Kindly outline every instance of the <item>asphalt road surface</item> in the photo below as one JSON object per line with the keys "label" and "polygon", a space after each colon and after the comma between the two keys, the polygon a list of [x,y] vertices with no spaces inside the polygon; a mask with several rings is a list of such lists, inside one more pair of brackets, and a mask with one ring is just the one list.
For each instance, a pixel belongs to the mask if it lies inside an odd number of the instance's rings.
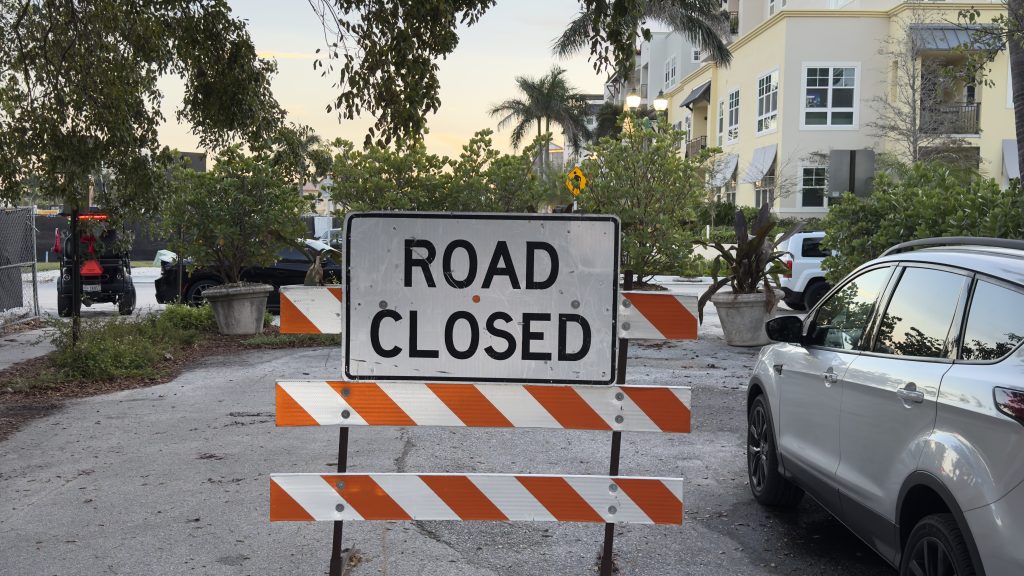
{"label": "asphalt road surface", "polygon": [[[168,384],[75,401],[53,415],[33,422],[0,445],[0,575],[204,575],[325,574],[332,527],[328,524],[268,522],[268,475],[272,472],[329,472],[336,465],[336,428],[275,428],[273,385],[276,379],[339,377],[340,355],[337,349],[255,352],[208,360]],[[855,537],[808,498],[793,512],[770,511],[755,505],[746,482],[744,453],[745,385],[756,350],[725,347],[712,313],[700,341],[672,344],[631,342],[628,383],[693,385],[694,432],[687,435],[623,434],[621,474],[685,477],[685,518],[682,527],[626,525],[616,527],[616,558],[622,575],[688,575],[845,574],[891,576],[894,572]],[[355,546],[358,560],[352,575],[593,575],[604,527],[585,524],[472,522],[352,522],[345,524],[345,546]],[[352,428],[348,470],[370,472],[496,472],[606,474],[611,434],[592,432],[404,428]]]}

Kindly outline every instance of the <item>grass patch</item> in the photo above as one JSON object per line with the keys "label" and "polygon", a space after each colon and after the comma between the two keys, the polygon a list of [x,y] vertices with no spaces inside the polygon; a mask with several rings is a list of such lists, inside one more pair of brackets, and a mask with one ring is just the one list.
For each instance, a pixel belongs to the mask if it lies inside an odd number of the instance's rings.
{"label": "grass patch", "polygon": [[206,356],[257,349],[340,346],[340,335],[304,334],[280,334],[277,328],[269,326],[272,316],[266,315],[265,333],[255,336],[223,336],[218,334],[216,321],[210,306],[194,307],[182,305],[168,305],[164,310],[135,319],[114,318],[101,320],[83,321],[78,346],[71,347],[71,322],[55,320],[48,322],[55,351],[43,357],[19,364],[0,372],[0,400],[5,392],[37,392],[46,394],[56,390],[70,392],[77,388],[95,389],[99,392],[135,387],[168,380]]}
{"label": "grass patch", "polygon": [[[41,272],[46,271],[58,270],[60,266],[60,261],[53,261],[49,262],[37,262],[37,271]],[[132,261],[131,264],[132,268],[149,268],[154,266],[152,261]]]}

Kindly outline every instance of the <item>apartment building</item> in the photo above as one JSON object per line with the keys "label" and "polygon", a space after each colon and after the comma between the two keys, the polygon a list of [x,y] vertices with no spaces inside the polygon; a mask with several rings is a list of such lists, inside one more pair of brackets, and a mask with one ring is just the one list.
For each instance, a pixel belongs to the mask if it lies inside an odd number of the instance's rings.
{"label": "apartment building", "polygon": [[723,199],[757,207],[768,201],[781,216],[818,217],[826,212],[830,195],[849,190],[862,195],[870,191],[877,153],[888,152],[905,156],[905,142],[880,128],[907,99],[906,75],[895,60],[893,48],[912,44],[916,87],[921,95],[913,109],[923,136],[919,155],[946,154],[978,165],[983,173],[1003,181],[1019,176],[1007,52],[1001,50],[985,72],[990,85],[958,83],[935,70],[964,56],[960,50],[990,49],[990,38],[952,24],[961,9],[978,8],[983,22],[1006,12],[1003,4],[905,3],[887,0],[732,0],[735,9],[732,65],[723,68],[712,62],[677,62],[675,75],[671,75],[673,52],[664,48],[671,33],[654,39],[642,48],[637,64],[641,90],[646,78],[648,100],[662,90],[669,101],[669,122],[689,132],[682,154],[694,155],[707,146],[721,148],[709,171],[709,187]]}

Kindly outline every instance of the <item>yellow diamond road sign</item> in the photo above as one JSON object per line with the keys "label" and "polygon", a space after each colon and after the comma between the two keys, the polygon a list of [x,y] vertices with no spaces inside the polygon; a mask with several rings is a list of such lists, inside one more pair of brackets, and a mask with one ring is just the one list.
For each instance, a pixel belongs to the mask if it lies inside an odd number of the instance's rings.
{"label": "yellow diamond road sign", "polygon": [[567,189],[571,192],[574,197],[579,195],[583,191],[586,186],[587,180],[584,174],[580,168],[577,165],[573,170],[568,173],[565,182]]}

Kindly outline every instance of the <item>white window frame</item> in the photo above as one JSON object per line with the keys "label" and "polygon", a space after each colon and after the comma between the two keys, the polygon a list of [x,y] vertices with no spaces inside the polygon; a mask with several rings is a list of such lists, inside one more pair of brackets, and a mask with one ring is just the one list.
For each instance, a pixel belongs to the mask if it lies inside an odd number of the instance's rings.
{"label": "white window frame", "polygon": [[[828,181],[828,166],[821,164],[802,164],[798,166],[798,178],[797,195],[799,199],[798,211],[817,211],[828,210],[829,206]],[[803,202],[804,180],[804,171],[810,169],[819,169],[824,170],[823,195],[823,206],[805,206]],[[818,188],[816,186],[808,188]]]}
{"label": "white window frame", "polygon": [[[861,62],[802,62],[801,68],[800,119],[800,130],[814,131],[825,130],[859,130],[859,125],[861,70]],[[833,68],[854,68],[853,108],[834,108],[830,106],[823,108],[807,108],[807,71],[811,68],[830,68],[829,76],[831,77]],[[830,120],[832,112],[852,112],[852,125],[833,125],[829,124],[817,125],[806,125],[806,113],[810,112],[826,112]],[[828,85],[828,90],[830,103],[832,86]]]}
{"label": "white window frame", "polygon": [[700,48],[694,47],[691,50],[691,63],[698,63],[701,61],[702,51]]}
{"label": "white window frame", "polygon": [[677,71],[678,73],[678,61],[677,56],[674,55],[670,58],[666,59],[665,64],[665,80],[664,84],[666,91],[670,86],[674,86],[677,82],[678,78]]}
{"label": "white window frame", "polygon": [[724,144],[725,124],[725,99],[718,101],[717,130],[717,146],[720,147]]}
{"label": "white window frame", "polygon": [[769,17],[773,16],[776,12],[776,0],[768,0],[768,13]]}
{"label": "white window frame", "polygon": [[[759,136],[773,133],[778,130],[778,113],[779,87],[780,83],[779,74],[779,68],[776,68],[760,76],[757,83],[757,104],[756,112],[758,113],[755,125],[755,134]],[[762,95],[761,90],[762,80],[774,76],[774,90],[773,90]],[[763,100],[770,100],[770,95],[774,95],[774,108],[769,112],[761,113]],[[772,128],[761,129],[762,121],[773,119]]]}
{"label": "white window frame", "polygon": [[[726,128],[726,144],[732,144],[737,142],[739,137],[740,117],[740,91],[738,88],[729,92],[727,96],[727,102],[726,111],[727,115]],[[735,107],[732,105],[735,100]],[[735,94],[735,99],[733,97]]]}
{"label": "white window frame", "polygon": [[731,179],[726,182],[726,184],[718,188],[716,195],[716,200],[719,202],[728,202],[736,206],[736,183],[735,179]]}

